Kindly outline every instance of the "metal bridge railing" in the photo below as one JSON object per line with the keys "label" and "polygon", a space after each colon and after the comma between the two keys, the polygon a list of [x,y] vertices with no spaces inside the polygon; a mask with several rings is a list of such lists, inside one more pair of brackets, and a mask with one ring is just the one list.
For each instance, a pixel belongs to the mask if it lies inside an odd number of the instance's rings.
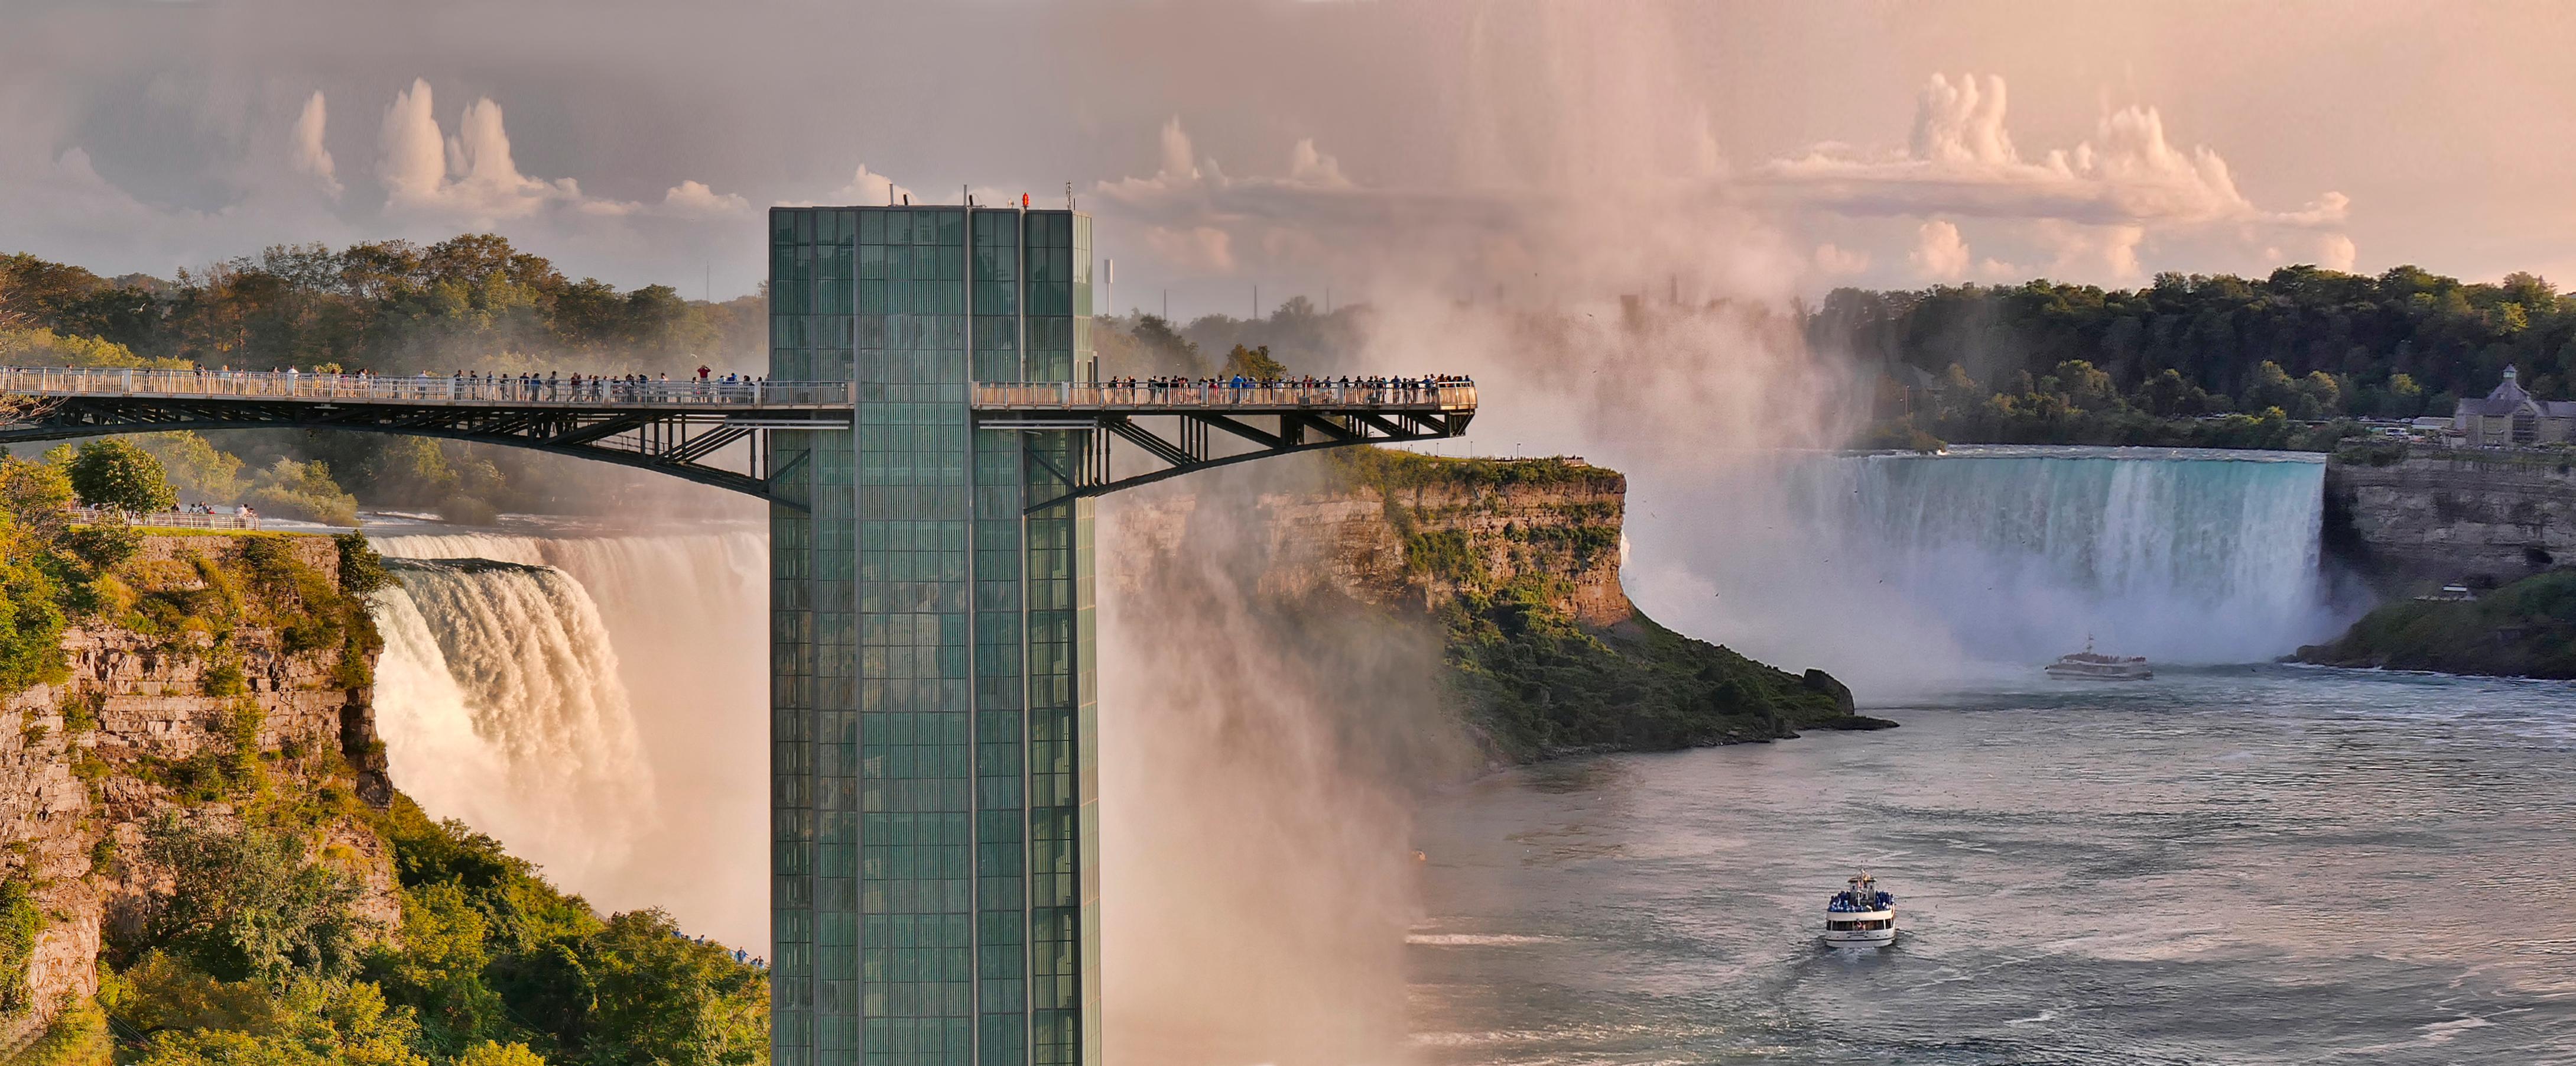
{"label": "metal bridge railing", "polygon": [[93,368],[0,368],[0,392],[45,396],[126,396],[156,398],[258,398],[426,403],[456,402],[580,406],[616,405],[847,406],[854,402],[854,387],[847,382],[697,381],[628,381],[602,377],[523,379],[508,376],[402,375],[206,370],[152,370]]}
{"label": "metal bridge railing", "polygon": [[1117,386],[1066,382],[1040,383],[979,383],[974,390],[977,409],[1119,409],[1145,411],[1171,411],[1298,407],[1446,411],[1473,411],[1477,403],[1475,386],[1466,383],[1415,387],[1352,385],[1303,386],[1151,385]]}
{"label": "metal bridge railing", "polygon": [[84,525],[119,525],[164,528],[255,531],[261,529],[259,517],[254,513],[242,513],[238,510],[224,513],[204,513],[189,511],[175,511],[135,513],[109,508],[75,507],[69,510],[72,522]]}

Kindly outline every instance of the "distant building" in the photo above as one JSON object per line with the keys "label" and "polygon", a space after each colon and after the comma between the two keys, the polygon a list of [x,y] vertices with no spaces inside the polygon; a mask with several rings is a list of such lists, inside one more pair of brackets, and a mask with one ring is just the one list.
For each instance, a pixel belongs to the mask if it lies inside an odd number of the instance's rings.
{"label": "distant building", "polygon": [[2576,425],[2576,402],[2535,400],[2518,384],[2516,368],[2507,366],[2500,384],[2483,399],[2460,399],[2452,425],[2467,445],[2484,447],[2568,442]]}

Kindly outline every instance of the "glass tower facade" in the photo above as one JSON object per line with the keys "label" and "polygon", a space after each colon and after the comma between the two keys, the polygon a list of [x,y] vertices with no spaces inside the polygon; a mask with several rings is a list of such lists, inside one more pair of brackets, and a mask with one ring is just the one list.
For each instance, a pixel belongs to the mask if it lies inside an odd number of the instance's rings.
{"label": "glass tower facade", "polygon": [[955,207],[774,208],[770,213],[771,378],[857,383],[853,431],[774,431],[769,457],[772,492],[773,1061],[780,1066],[1068,1066],[1101,1062],[1092,506],[1089,500],[1053,504],[1088,457],[1080,432],[975,429],[969,401],[974,382],[1065,381],[1090,360],[1090,220],[1079,212]]}

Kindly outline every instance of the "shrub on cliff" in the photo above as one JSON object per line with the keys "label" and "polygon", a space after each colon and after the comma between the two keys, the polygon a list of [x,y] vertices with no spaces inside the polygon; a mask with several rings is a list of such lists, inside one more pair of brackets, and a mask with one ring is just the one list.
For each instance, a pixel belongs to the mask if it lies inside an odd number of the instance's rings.
{"label": "shrub on cliff", "polygon": [[68,529],[65,512],[74,497],[68,480],[57,466],[0,455],[0,696],[12,695],[36,684],[60,679],[66,670],[60,643],[70,596],[66,580],[73,570],[58,548]]}
{"label": "shrub on cliff", "polygon": [[329,863],[306,861],[306,841],[282,832],[255,828],[227,829],[187,824],[167,817],[148,832],[144,860],[171,878],[172,892],[157,901],[143,927],[141,945],[128,945],[129,956],[139,947],[165,951],[220,981],[256,980],[276,985],[298,976],[332,979],[350,976],[358,967],[362,944],[377,934],[353,913],[361,889],[349,875]]}

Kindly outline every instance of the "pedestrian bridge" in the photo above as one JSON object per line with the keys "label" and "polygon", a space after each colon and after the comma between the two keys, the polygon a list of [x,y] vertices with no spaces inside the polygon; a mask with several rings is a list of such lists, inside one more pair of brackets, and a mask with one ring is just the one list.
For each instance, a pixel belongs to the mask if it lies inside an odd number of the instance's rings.
{"label": "pedestrian bridge", "polygon": [[[407,434],[529,448],[647,469],[768,499],[773,431],[851,429],[869,385],[846,382],[652,380],[580,375],[394,375],[186,369],[0,368],[0,394],[33,398],[33,409],[15,424],[0,425],[0,444],[120,433],[241,429],[326,429]],[[1075,497],[1088,497],[1201,469],[1291,452],[1367,443],[1397,443],[1460,436],[1476,410],[1474,385],[1416,380],[1411,384],[1287,385],[1109,385],[1063,382],[972,384],[967,398],[975,425],[984,429],[1080,431],[1076,470],[1063,471]],[[1112,440],[1126,442],[1133,451],[1113,454]]]}

